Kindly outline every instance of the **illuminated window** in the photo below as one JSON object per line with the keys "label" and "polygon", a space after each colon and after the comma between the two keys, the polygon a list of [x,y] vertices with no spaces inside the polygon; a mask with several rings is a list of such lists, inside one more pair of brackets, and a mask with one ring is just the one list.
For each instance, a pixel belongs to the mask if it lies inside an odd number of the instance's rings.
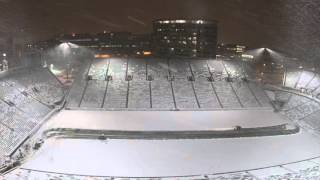
{"label": "illuminated window", "polygon": [[143,51],[143,55],[146,56],[148,56],[152,54],[152,52],[148,51]]}
{"label": "illuminated window", "polygon": [[205,23],[201,20],[197,20],[196,23],[198,24],[202,24]]}
{"label": "illuminated window", "polygon": [[175,23],[186,23],[186,20],[176,20]]}

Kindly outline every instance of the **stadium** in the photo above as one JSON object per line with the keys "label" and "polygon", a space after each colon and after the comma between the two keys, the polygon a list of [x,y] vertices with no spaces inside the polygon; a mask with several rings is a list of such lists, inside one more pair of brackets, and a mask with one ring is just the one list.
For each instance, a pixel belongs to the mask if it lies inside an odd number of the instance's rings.
{"label": "stadium", "polygon": [[88,58],[79,65],[73,76],[73,83],[67,87],[50,68],[17,68],[1,73],[0,99],[1,119],[0,159],[2,179],[152,179],[318,179],[320,175],[319,113],[320,107],[318,96],[320,92],[320,76],[311,67],[298,65],[286,67],[280,84],[265,83],[258,78],[249,62],[221,58],[211,59],[155,58],[110,57],[106,58]]}

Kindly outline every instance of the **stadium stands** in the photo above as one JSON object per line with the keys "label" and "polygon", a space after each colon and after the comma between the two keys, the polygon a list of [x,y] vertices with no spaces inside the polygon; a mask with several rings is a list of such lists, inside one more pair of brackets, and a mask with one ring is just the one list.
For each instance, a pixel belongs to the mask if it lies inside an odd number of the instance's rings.
{"label": "stadium stands", "polygon": [[58,80],[51,80],[56,77],[54,77],[48,69],[22,69],[16,70],[10,73],[4,81],[12,86],[13,86],[19,91],[25,94],[29,94],[36,99],[40,101],[49,105],[53,105],[62,101],[64,97],[64,91],[61,84]]}
{"label": "stadium stands", "polygon": [[218,108],[222,108],[222,105],[220,100],[217,95],[212,83],[206,80],[202,79],[200,80],[196,80],[194,83],[194,87],[199,103],[200,108],[204,108],[202,107],[209,108],[214,108],[212,109]]}
{"label": "stadium stands", "polygon": [[320,102],[315,99],[310,99],[310,97],[306,97],[298,94],[294,94],[286,91],[277,91],[275,92],[276,96],[276,101],[280,101],[284,103],[284,104],[281,108],[280,113],[284,115],[289,119],[297,123],[302,127],[306,127],[306,128],[311,130],[315,130],[316,133],[319,134],[320,121],[319,121],[318,117],[320,110]]}
{"label": "stadium stands", "polygon": [[209,71],[209,67],[206,60],[200,60],[196,61],[190,61],[190,65],[191,67],[192,73],[194,76],[196,80],[201,80],[203,81],[208,79],[208,77],[211,77],[211,73]]}
{"label": "stadium stands", "polygon": [[[142,178],[138,178],[142,180],[155,179],[171,180],[178,179],[186,180],[195,179],[218,180],[236,179],[257,180],[268,180],[291,179],[295,179],[299,180],[306,179],[317,179],[320,175],[320,158],[315,158],[317,159],[313,159],[300,162],[282,165],[271,167],[232,173],[218,174],[196,175],[184,177],[162,177]],[[11,180],[15,180],[26,179],[24,180],[32,179],[36,179],[47,180],[52,179],[75,180],[83,180],[92,179],[96,180],[111,179],[115,180],[119,179],[132,179],[129,177],[107,177],[83,175],[66,174],[60,173],[48,172],[36,171],[28,169],[17,169],[5,176]]]}
{"label": "stadium stands", "polygon": [[84,94],[82,100],[80,104],[80,107],[97,108],[101,108],[103,105],[103,99],[106,89],[107,85],[107,81],[101,80],[89,80],[87,83],[87,87],[85,92],[84,90]]}
{"label": "stadium stands", "polygon": [[127,81],[119,80],[113,80],[108,82],[107,91],[106,93],[103,107],[106,108],[127,108],[127,97],[128,87],[128,83]]}
{"label": "stadium stands", "polygon": [[284,86],[290,88],[298,90],[308,94],[312,94],[314,96],[318,98],[320,91],[320,78],[318,73],[312,71],[293,69],[292,69],[286,73],[284,81]]}
{"label": "stadium stands", "polygon": [[68,108],[93,108],[116,109],[128,108],[129,109],[161,109],[165,110],[180,109],[191,109],[240,108],[263,107],[271,107],[268,99],[262,89],[256,83],[244,81],[241,78],[245,76],[239,63],[232,61],[225,62],[220,60],[207,60],[157,59],[153,58],[147,59],[130,59],[110,58],[112,59],[93,60],[88,71],[88,75],[76,80],[70,92],[67,105]]}
{"label": "stadium stands", "polygon": [[298,84],[298,83],[300,80],[301,75],[301,71],[300,70],[296,70],[294,69],[292,70],[288,70],[286,73],[286,77],[284,85],[287,87],[296,88]]}
{"label": "stadium stands", "polygon": [[152,102],[152,108],[163,109],[174,109],[175,107],[175,103],[173,99],[173,95],[171,82],[170,82],[166,80],[156,80],[151,82],[151,86]]}
{"label": "stadium stands", "polygon": [[259,103],[258,99],[256,97],[253,93],[248,85],[248,83],[239,81],[241,82],[235,82],[231,83],[234,90],[237,95],[238,98],[239,96],[240,101],[243,106],[249,108],[262,106]]}
{"label": "stadium stands", "polygon": [[221,103],[224,108],[240,108],[242,105],[239,99],[235,93],[230,83],[225,81],[217,81],[212,83],[216,92],[219,97]]}
{"label": "stadium stands", "polygon": [[[110,110],[178,110],[223,109],[272,108],[271,101],[261,85],[252,81],[246,81],[242,80],[246,73],[239,63],[232,61],[210,60],[200,60],[194,61],[190,60],[160,59],[96,59],[83,66],[80,74],[74,82],[67,98],[66,108],[74,108]],[[5,156],[11,153],[22,140],[38,125],[42,122],[44,117],[52,110],[54,105],[64,100],[64,92],[62,86],[47,69],[23,69],[12,72],[7,76],[0,79],[0,165],[2,164]],[[313,159],[300,162],[266,168],[226,174],[200,175],[185,178],[208,179],[310,179],[320,176],[320,159]],[[319,101],[298,93],[293,93],[288,91],[276,90],[274,100],[284,103],[279,110],[282,115],[304,127],[314,130],[318,135],[320,131],[320,122],[318,118],[320,114],[320,106]],[[312,93],[315,97],[320,91],[320,82],[319,75],[311,71],[291,70],[286,73],[284,85],[294,90],[308,89],[308,94]],[[111,179],[111,177],[100,177],[62,174],[51,172],[42,172],[25,169],[18,169],[5,176],[10,179]]]}
{"label": "stadium stands", "polygon": [[107,71],[109,67],[109,60],[107,59],[99,60],[101,59],[96,59],[92,62],[88,75],[92,78],[90,79],[97,80],[104,80],[106,79]]}
{"label": "stadium stands", "polygon": [[129,86],[128,103],[128,108],[139,108],[143,109],[146,108],[151,108],[151,101],[150,96],[151,98],[150,92],[150,88],[151,82],[138,80],[134,80],[129,82]]}
{"label": "stadium stands", "polygon": [[52,74],[46,69],[20,69],[10,72],[7,76],[1,77],[0,82],[0,160],[0,166],[3,162],[4,156],[11,153],[16,147],[37,125],[41,123],[44,117],[53,109],[54,105],[62,101],[64,97],[64,94],[62,86]]}

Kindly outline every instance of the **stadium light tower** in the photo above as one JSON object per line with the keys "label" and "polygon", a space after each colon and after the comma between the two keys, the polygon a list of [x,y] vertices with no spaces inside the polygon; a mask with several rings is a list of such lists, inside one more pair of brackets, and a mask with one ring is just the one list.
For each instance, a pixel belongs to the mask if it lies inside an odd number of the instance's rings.
{"label": "stadium light tower", "polygon": [[1,55],[3,56],[2,61],[1,65],[2,63],[2,69],[0,69],[0,70],[4,71],[8,70],[8,61],[6,59],[7,55],[8,54],[4,53]]}
{"label": "stadium light tower", "polygon": [[70,72],[72,68],[71,64],[72,60],[71,61],[72,55],[71,57],[72,53],[72,49],[80,48],[79,47],[79,46],[75,44],[68,42],[63,42],[58,46],[58,50],[59,48],[60,52],[62,52],[64,62],[65,60],[67,64],[65,65],[67,66],[66,69],[66,75],[68,80],[69,78]]}

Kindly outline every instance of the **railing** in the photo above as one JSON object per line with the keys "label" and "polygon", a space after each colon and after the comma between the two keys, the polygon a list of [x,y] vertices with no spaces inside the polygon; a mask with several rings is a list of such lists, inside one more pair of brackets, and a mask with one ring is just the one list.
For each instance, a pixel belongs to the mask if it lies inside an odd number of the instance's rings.
{"label": "railing", "polygon": [[159,140],[166,139],[164,140],[173,139],[215,139],[219,138],[252,137],[272,136],[296,134],[300,131],[300,127],[290,124],[281,124],[283,125],[270,126],[266,127],[248,128],[243,128],[239,126],[227,128],[200,131],[134,131],[112,130],[99,130],[79,129],[61,128],[57,128],[51,129],[44,131],[44,135],[46,138],[59,137],[67,138],[94,139],[146,139]]}

